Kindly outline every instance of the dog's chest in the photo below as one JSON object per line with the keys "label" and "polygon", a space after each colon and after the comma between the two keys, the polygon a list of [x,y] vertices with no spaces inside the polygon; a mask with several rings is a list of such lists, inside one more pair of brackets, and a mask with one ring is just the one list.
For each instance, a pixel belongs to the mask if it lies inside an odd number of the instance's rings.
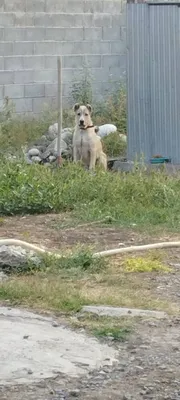
{"label": "dog's chest", "polygon": [[82,131],[78,136],[79,137],[76,137],[75,141],[76,145],[79,149],[82,148],[87,151],[89,151],[91,147],[92,141],[91,137],[88,136],[86,132]]}

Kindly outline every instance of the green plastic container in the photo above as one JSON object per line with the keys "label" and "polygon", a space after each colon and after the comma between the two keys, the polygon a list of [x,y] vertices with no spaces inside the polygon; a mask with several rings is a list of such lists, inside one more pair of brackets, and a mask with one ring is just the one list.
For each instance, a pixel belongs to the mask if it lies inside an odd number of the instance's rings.
{"label": "green plastic container", "polygon": [[160,164],[167,163],[171,163],[171,159],[167,157],[163,157],[161,158],[151,158],[150,161],[151,164]]}

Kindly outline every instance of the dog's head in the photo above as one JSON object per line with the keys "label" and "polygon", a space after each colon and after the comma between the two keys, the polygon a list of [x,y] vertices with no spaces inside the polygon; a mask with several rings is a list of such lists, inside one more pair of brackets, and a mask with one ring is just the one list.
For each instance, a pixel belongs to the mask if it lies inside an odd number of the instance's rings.
{"label": "dog's head", "polygon": [[85,106],[78,103],[74,105],[74,108],[73,108],[76,115],[76,124],[81,128],[86,129],[87,127],[92,125],[91,115],[92,111],[92,108],[90,104],[88,104]]}

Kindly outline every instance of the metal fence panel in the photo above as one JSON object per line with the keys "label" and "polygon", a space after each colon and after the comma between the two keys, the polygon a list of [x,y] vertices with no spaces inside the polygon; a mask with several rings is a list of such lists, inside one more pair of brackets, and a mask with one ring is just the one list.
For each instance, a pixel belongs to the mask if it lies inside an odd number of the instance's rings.
{"label": "metal fence panel", "polygon": [[179,37],[180,8],[175,5],[167,5],[127,4],[127,65],[128,99],[128,157],[132,159],[143,153],[146,161],[155,155],[169,156],[174,164],[180,164],[180,120],[179,116],[180,96],[180,54]]}

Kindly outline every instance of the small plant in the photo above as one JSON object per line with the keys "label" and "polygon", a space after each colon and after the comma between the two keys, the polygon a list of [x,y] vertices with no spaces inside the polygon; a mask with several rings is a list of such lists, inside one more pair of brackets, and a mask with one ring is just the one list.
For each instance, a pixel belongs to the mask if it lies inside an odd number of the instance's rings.
{"label": "small plant", "polygon": [[152,258],[153,257],[149,256],[147,257],[143,257],[127,258],[124,262],[124,268],[126,272],[161,272],[168,273],[172,271],[172,269],[162,263],[160,260]]}
{"label": "small plant", "polygon": [[87,104],[87,103],[92,104],[93,97],[92,92],[92,85],[91,87],[92,78],[89,70],[86,64],[83,64],[83,72],[80,81],[76,82],[73,83],[72,88],[72,97],[74,101],[74,103]]}
{"label": "small plant", "polygon": [[118,157],[122,156],[125,157],[126,155],[127,145],[120,137],[118,132],[114,132],[116,133],[111,133],[111,134],[107,136],[102,139],[103,147],[104,150],[106,154],[110,157]]}
{"label": "small plant", "polygon": [[131,332],[130,328],[121,328],[117,326],[109,326],[111,327],[106,327],[98,329],[98,328],[93,330],[93,334],[97,337],[102,337],[106,338],[110,337],[111,338],[115,341],[123,342],[126,341],[128,336]]}

